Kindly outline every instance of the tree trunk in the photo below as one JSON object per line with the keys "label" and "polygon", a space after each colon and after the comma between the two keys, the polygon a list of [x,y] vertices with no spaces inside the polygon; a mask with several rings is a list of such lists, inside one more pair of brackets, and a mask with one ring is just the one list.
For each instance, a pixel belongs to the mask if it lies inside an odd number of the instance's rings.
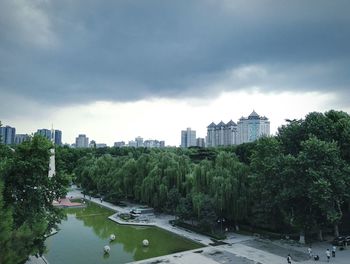
{"label": "tree trunk", "polygon": [[320,241],[323,241],[323,234],[322,229],[319,229],[319,231],[318,236]]}
{"label": "tree trunk", "polygon": [[305,234],[304,230],[301,230],[300,232],[300,236],[299,243],[304,244],[305,244]]}
{"label": "tree trunk", "polygon": [[338,224],[335,224],[334,227],[334,234],[337,238],[339,235],[339,231]]}

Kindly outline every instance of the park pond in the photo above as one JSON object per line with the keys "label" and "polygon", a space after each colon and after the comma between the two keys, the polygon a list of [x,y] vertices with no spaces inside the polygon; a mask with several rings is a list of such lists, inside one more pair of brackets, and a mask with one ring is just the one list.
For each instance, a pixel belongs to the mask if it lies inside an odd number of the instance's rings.
{"label": "park pond", "polygon": [[[83,208],[73,208],[65,209],[67,214],[67,219],[62,221],[59,232],[56,234],[47,238],[46,243],[48,251],[45,256],[50,264],[83,264],[111,263],[115,264],[120,263],[125,263],[169,254],[202,247],[202,245],[169,232],[155,227],[130,226],[120,225],[107,218],[115,212],[93,203],[87,203],[87,207]],[[103,249],[105,245],[110,245],[110,254],[104,254]],[[149,242],[149,246],[145,248],[141,242],[146,238]],[[110,243],[110,234],[115,234],[116,239]]]}

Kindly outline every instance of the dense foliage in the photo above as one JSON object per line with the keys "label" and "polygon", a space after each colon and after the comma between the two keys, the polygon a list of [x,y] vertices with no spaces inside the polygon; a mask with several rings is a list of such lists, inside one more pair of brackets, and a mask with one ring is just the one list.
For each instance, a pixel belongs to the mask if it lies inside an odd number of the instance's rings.
{"label": "dense foliage", "polygon": [[277,136],[273,137],[263,138],[255,142],[227,148],[205,149],[198,148],[182,149],[107,148],[103,149],[70,149],[66,147],[58,149],[58,158],[64,173],[68,175],[89,193],[103,195],[105,199],[116,203],[124,199],[129,199],[149,205],[159,210],[174,214],[181,220],[196,224],[210,231],[224,218],[226,224],[237,226],[243,224],[284,233],[293,232],[322,234],[322,230],[333,228],[337,231],[344,213],[349,208],[350,160],[350,116],[344,112],[330,111],[325,113],[311,113],[303,120],[289,120],[288,124],[279,128]]}
{"label": "dense foliage", "polygon": [[24,263],[30,254],[42,254],[45,249],[44,243],[46,234],[49,234],[52,228],[56,228],[63,216],[62,212],[52,205],[53,200],[65,195],[65,186],[68,182],[59,173],[53,178],[48,178],[48,173],[50,149],[52,146],[50,142],[39,136],[34,136],[31,140],[19,145],[13,150],[7,146],[0,144],[0,263],[9,264],[16,263]]}

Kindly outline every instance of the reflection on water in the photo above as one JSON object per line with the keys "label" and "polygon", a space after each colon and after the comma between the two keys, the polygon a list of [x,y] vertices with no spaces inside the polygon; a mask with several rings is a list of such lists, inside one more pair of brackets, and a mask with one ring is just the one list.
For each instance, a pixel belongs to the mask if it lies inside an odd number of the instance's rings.
{"label": "reflection on water", "polygon": [[[48,238],[46,243],[49,250],[45,256],[51,264],[78,264],[82,263],[86,264],[107,263],[124,263],[173,253],[200,247],[200,245],[160,229],[152,227],[140,227],[119,225],[106,218],[114,212],[90,202],[86,208],[75,208],[67,209],[67,220],[63,221],[57,234]],[[104,254],[103,249],[104,245],[109,245],[111,249],[109,254]],[[150,243],[149,247],[145,247],[141,244],[144,239],[148,239]],[[117,238],[113,241],[109,240],[111,234],[115,234]]]}

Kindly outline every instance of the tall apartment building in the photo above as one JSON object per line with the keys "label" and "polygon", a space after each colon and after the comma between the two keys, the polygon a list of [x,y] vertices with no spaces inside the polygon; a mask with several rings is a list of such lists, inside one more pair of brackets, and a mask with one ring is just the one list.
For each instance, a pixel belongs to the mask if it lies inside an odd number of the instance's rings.
{"label": "tall apartment building", "polygon": [[15,139],[14,143],[17,144],[15,145],[23,143],[25,141],[30,140],[30,136],[27,134],[17,134],[15,135]]}
{"label": "tall apartment building", "polygon": [[95,140],[91,140],[89,143],[89,148],[96,148],[96,141]]}
{"label": "tall apartment building", "polygon": [[54,141],[55,145],[57,145],[61,146],[62,144],[62,131],[58,130],[54,130],[55,138],[54,136]]}
{"label": "tall apartment building", "polygon": [[196,141],[196,146],[199,147],[205,147],[205,142],[204,138],[197,138]]}
{"label": "tall apartment building", "polygon": [[135,138],[136,146],[137,147],[143,147],[144,145],[143,138],[139,136]]}
{"label": "tall apartment building", "polygon": [[265,135],[270,135],[270,122],[267,117],[259,116],[254,110],[247,118],[243,117],[240,118],[237,124],[231,120],[226,124],[221,121],[219,124],[211,123],[207,128],[207,147],[227,146],[232,145],[241,144],[247,142],[252,142]]}
{"label": "tall apartment building", "polygon": [[237,126],[237,124],[231,120],[226,124],[222,121],[216,125],[213,121],[207,128],[207,147],[226,146],[232,145],[236,144]]}
{"label": "tall apartment building", "polygon": [[133,140],[131,140],[128,142],[128,146],[131,147],[135,147],[136,149],[137,145],[137,142]]}
{"label": "tall apartment building", "polygon": [[0,127],[0,137],[1,143],[8,145],[11,145],[15,143],[15,139],[16,129],[14,127],[6,126],[4,127]]}
{"label": "tall apartment building", "polygon": [[185,147],[184,148],[192,146],[196,146],[196,132],[195,130],[191,130],[191,128],[187,128],[186,130],[182,130],[181,133],[181,147]]}
{"label": "tall apartment building", "polygon": [[52,135],[52,130],[48,129],[38,129],[36,133],[34,134],[38,134],[46,138],[51,141],[53,139],[55,145],[62,145],[62,131],[58,130],[54,130]]}
{"label": "tall apartment building", "polygon": [[89,138],[84,134],[79,134],[77,138],[76,139],[75,147],[78,148],[88,148],[89,146]]}
{"label": "tall apartment building", "polygon": [[34,134],[36,135],[40,135],[48,139],[49,140],[51,140],[52,136],[51,134],[51,130],[47,129],[38,129],[36,133]]}
{"label": "tall apartment building", "polygon": [[267,136],[270,135],[270,122],[267,117],[263,116],[259,116],[253,109],[253,111],[247,118],[243,117],[240,118],[238,123],[238,127],[237,140],[238,144],[254,141],[263,136]]}

